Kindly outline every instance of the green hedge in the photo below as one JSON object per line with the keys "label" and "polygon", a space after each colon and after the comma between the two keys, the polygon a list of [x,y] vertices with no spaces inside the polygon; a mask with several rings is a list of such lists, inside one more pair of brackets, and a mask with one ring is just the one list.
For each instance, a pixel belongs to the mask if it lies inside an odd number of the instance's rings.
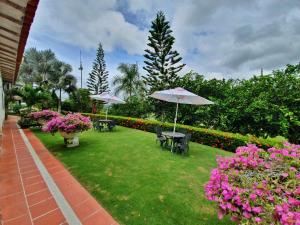
{"label": "green hedge", "polygon": [[[179,124],[176,125],[177,129],[184,129],[192,135],[192,141],[202,144],[222,149],[233,152],[235,152],[236,148],[240,146],[246,145],[247,143],[251,143],[255,144],[260,147],[266,149],[273,146],[279,146],[281,143],[269,140],[259,138],[252,136],[246,136],[239,134],[237,134],[202,128]],[[137,129],[154,133],[157,126],[162,126],[163,130],[173,130],[173,123],[164,123],[157,121],[147,120],[136,118],[117,116],[113,116],[111,115],[107,117],[116,121],[116,124],[126,127]],[[92,118],[104,118],[104,115],[87,113],[81,113],[84,115],[88,116]]]}

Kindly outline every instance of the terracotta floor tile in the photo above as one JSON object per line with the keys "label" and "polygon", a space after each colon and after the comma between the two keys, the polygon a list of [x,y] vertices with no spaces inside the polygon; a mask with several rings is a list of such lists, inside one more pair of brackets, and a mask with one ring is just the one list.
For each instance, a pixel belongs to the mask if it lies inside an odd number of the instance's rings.
{"label": "terracotta floor tile", "polygon": [[85,201],[89,198],[91,198],[91,196],[86,192],[79,190],[81,191],[73,191],[73,190],[68,193],[66,193],[64,194],[66,199],[72,207],[77,205],[83,202],[84,201]]}
{"label": "terracotta floor tile", "polygon": [[36,170],[35,171],[27,172],[29,173],[22,174],[22,179],[27,179],[25,178],[33,177],[41,174],[40,173],[40,172]]}
{"label": "terracotta floor tile", "polygon": [[17,192],[19,193],[14,193],[16,194],[5,196],[7,197],[0,198],[0,208],[2,209],[7,206],[9,205],[16,204],[20,203],[25,202],[25,197],[23,192]]}
{"label": "terracotta floor tile", "polygon": [[0,198],[9,195],[19,192],[23,191],[22,190],[22,187],[20,183],[18,184],[4,184],[6,185],[1,184],[0,194]]}
{"label": "terracotta floor tile", "polygon": [[0,177],[6,177],[19,176],[19,174],[18,170],[11,170],[13,171],[9,171],[0,173]]}
{"label": "terracotta floor tile", "polygon": [[73,208],[76,214],[79,218],[81,220],[83,220],[89,216],[97,211],[102,210],[97,202],[92,198],[90,198],[90,199],[77,206]]}
{"label": "terracotta floor tile", "polygon": [[65,170],[65,168],[60,165],[58,165],[54,167],[48,169],[47,167],[47,169],[50,174],[54,174],[61,171]]}
{"label": "terracotta floor tile", "polygon": [[56,181],[61,180],[59,179],[63,179],[67,176],[69,176],[69,172],[65,170],[63,171],[61,171],[54,174],[51,174],[53,179]]}
{"label": "terracotta floor tile", "polygon": [[43,182],[35,183],[37,184],[28,185],[24,186],[26,195],[29,195],[36,192],[46,189],[47,187],[44,181]]}
{"label": "terracotta floor tile", "polygon": [[116,224],[114,220],[113,220],[111,216],[105,213],[101,210],[94,214],[90,216],[90,217],[83,221],[83,224],[86,225],[111,225]]}
{"label": "terracotta floor tile", "polygon": [[19,168],[22,168],[34,165],[33,159],[32,161],[20,162],[19,164]]}
{"label": "terracotta floor tile", "polygon": [[45,215],[38,218],[37,218],[33,221],[34,225],[56,225],[63,224],[65,221],[65,219],[63,215],[60,211],[59,209],[52,211]]}
{"label": "terracotta floor tile", "polygon": [[23,179],[23,183],[25,186],[29,184],[33,184],[38,182],[43,181],[43,179],[41,175],[37,175],[37,176],[30,177]]}
{"label": "terracotta floor tile", "polygon": [[38,171],[38,168],[34,165],[32,165],[27,167],[21,168],[20,169],[20,173],[23,174],[34,171],[34,170]]}
{"label": "terracotta floor tile", "polygon": [[3,225],[32,225],[30,218],[28,214],[26,214],[22,216],[15,219],[13,219],[8,221],[4,221]]}
{"label": "terracotta floor tile", "polygon": [[29,206],[30,210],[33,220],[35,218],[43,215],[44,214],[48,213],[48,212],[53,210],[57,208],[59,208],[58,207],[54,199],[52,198],[50,199],[49,199],[40,203],[34,205],[30,207]]}
{"label": "terracotta floor tile", "polygon": [[27,196],[28,205],[31,206],[47,199],[51,197],[52,197],[52,195],[48,189],[45,189],[45,190],[35,193],[31,195]]}
{"label": "terracotta floor tile", "polygon": [[32,162],[27,162],[25,163],[20,163],[19,166],[20,170],[28,167],[33,167],[31,166],[36,165]]}
{"label": "terracotta floor tile", "polygon": [[34,160],[31,158],[27,158],[29,159],[18,160],[18,164],[21,166],[23,166],[27,164],[34,163]]}
{"label": "terracotta floor tile", "polygon": [[28,169],[24,171],[20,171],[20,173],[22,176],[22,177],[27,174],[32,174],[34,172],[39,172],[37,168],[30,168],[32,169]]}
{"label": "terracotta floor tile", "polygon": [[3,220],[7,220],[15,218],[23,215],[28,213],[28,208],[25,201],[21,201],[17,203],[12,202],[9,204],[1,206],[1,212]]}

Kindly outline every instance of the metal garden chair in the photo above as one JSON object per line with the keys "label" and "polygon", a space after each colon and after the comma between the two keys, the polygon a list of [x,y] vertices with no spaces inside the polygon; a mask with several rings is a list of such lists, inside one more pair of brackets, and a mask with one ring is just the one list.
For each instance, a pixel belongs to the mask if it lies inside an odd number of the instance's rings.
{"label": "metal garden chair", "polygon": [[165,138],[162,134],[162,128],[163,127],[159,126],[157,127],[156,128],[156,144],[159,140],[160,144],[160,146],[163,147],[167,140],[166,137]]}
{"label": "metal garden chair", "polygon": [[177,151],[183,154],[187,154],[189,151],[189,143],[191,138],[191,134],[187,133],[184,138],[183,137],[177,145]]}

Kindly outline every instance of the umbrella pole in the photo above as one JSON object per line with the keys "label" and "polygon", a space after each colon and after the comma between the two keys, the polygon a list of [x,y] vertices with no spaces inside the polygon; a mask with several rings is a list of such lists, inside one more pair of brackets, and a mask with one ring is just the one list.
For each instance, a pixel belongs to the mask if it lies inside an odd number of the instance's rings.
{"label": "umbrella pole", "polygon": [[175,134],[176,126],[177,119],[178,109],[178,102],[177,100],[176,110],[174,122],[174,126],[173,131]]}

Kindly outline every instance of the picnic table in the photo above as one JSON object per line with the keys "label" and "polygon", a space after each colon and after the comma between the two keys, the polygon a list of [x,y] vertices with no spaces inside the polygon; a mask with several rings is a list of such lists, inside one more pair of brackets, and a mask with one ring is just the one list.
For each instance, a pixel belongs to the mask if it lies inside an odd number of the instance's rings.
{"label": "picnic table", "polygon": [[[162,135],[166,137],[167,141],[167,146],[171,148],[171,152],[173,152],[173,149],[176,144],[177,144],[178,140],[179,140],[185,137],[185,134],[178,132],[167,131],[163,131],[162,134]],[[168,144],[168,140],[171,140],[171,145]]]}

